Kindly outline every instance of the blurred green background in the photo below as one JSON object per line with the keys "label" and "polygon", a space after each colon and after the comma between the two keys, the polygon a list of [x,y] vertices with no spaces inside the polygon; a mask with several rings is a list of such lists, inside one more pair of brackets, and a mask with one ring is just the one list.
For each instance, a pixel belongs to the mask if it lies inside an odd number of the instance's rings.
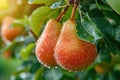
{"label": "blurred green background", "polygon": [[[53,68],[47,68],[40,64],[37,59],[35,53],[35,45],[36,41],[35,36],[31,33],[30,29],[33,29],[33,33],[35,30],[35,26],[31,27],[31,25],[35,25],[39,23],[42,25],[37,28],[41,28],[41,30],[38,35],[40,35],[47,20],[51,18],[55,18],[61,11],[64,7],[66,3],[67,5],[69,0],[0,0],[0,32],[1,34],[1,28],[3,24],[2,20],[3,20],[5,16],[10,15],[14,17],[15,21],[13,22],[13,26],[21,26],[25,28],[25,32],[21,35],[16,37],[14,40],[9,43],[6,43],[2,38],[0,34],[0,79],[1,80],[120,80],[120,52],[120,16],[107,2],[107,0],[80,0],[80,2],[81,6],[79,7],[83,13],[88,13],[90,17],[95,18],[99,18],[101,19],[97,19],[95,25],[101,26],[100,27],[99,31],[100,30],[104,36],[104,37],[98,39],[98,36],[95,36],[93,41],[97,46],[97,55],[96,59],[93,64],[92,64],[87,68],[85,70],[73,72],[67,71],[58,66],[59,67]],[[42,6],[44,6],[49,7],[56,10],[50,10],[51,15],[53,11],[54,15],[54,16],[49,15],[49,17],[46,17],[46,15],[42,15],[45,13],[41,13],[45,11],[39,11],[38,8]],[[62,22],[66,21],[70,16],[70,15],[72,8],[70,7],[64,16],[64,18],[60,21]],[[81,36],[78,29],[78,36],[84,40],[91,41],[91,39],[87,37]],[[80,14],[78,10],[77,9],[76,16],[76,20],[80,21]],[[46,20],[43,21],[38,19],[34,16],[39,15],[36,17],[40,17],[44,18],[44,16]],[[31,23],[30,18],[32,18],[35,23]],[[108,27],[109,31],[105,31]],[[97,30],[93,28],[92,31],[93,31]],[[90,24],[90,21],[86,22]],[[100,21],[104,19],[106,20],[102,21]],[[82,33],[87,33],[83,31]]]}

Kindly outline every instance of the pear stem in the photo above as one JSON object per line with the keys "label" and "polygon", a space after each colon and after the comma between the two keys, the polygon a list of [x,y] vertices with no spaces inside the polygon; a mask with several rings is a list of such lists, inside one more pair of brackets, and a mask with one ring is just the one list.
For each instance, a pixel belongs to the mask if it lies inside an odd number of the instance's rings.
{"label": "pear stem", "polygon": [[71,20],[74,20],[75,16],[75,14],[78,4],[79,0],[75,0],[73,10],[72,8]]}
{"label": "pear stem", "polygon": [[36,34],[30,29],[31,34],[33,35],[36,40],[38,40],[38,38]]}
{"label": "pear stem", "polygon": [[67,10],[69,6],[67,5],[64,9],[59,15],[56,19],[58,21],[60,21],[63,16]]}

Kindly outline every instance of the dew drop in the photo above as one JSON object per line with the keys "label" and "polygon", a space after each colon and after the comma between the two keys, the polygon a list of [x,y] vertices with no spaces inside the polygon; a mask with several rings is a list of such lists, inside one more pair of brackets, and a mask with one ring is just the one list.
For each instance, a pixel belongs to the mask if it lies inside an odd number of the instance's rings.
{"label": "dew drop", "polygon": [[86,36],[86,34],[82,34],[85,36]]}
{"label": "dew drop", "polygon": [[42,53],[44,50],[42,47],[41,49]]}
{"label": "dew drop", "polygon": [[73,71],[76,72],[78,71]]}
{"label": "dew drop", "polygon": [[46,65],[46,64],[41,63],[47,68],[50,69],[51,67]]}
{"label": "dew drop", "polygon": [[49,69],[52,67],[48,66],[46,67]]}
{"label": "dew drop", "polygon": [[55,66],[55,70],[56,69],[59,67]]}
{"label": "dew drop", "polygon": [[86,69],[82,69],[81,72],[84,72],[85,70]]}
{"label": "dew drop", "polygon": [[72,70],[69,70],[69,72],[72,72]]}

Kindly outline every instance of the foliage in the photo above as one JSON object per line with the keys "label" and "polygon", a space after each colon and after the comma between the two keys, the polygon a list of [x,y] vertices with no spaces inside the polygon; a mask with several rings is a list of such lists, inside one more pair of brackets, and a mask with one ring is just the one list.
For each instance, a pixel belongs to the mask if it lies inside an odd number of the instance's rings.
{"label": "foliage", "polygon": [[[76,15],[75,19],[77,23],[77,34],[78,38],[82,39],[82,40],[96,44],[97,48],[97,57],[94,63],[92,64],[86,69],[82,71],[75,72],[71,72],[64,70],[58,66],[59,67],[53,68],[47,68],[40,64],[36,58],[35,53],[35,45],[36,41],[35,36],[29,31],[32,30],[38,38],[39,37],[47,21],[52,18],[56,18],[65,6],[65,5],[69,3],[68,0],[28,0],[27,3],[26,2],[24,6],[22,5],[18,7],[22,7],[23,11],[22,14],[18,9],[14,12],[9,14],[14,16],[15,18],[16,16],[16,21],[12,24],[14,25],[18,25],[24,27],[25,27],[25,34],[21,36],[19,36],[13,41],[9,44],[5,44],[0,37],[0,80],[115,80],[119,79],[120,73],[120,59],[119,61],[120,55],[120,13],[119,0],[80,0],[79,4],[80,4],[78,8],[77,7]],[[100,74],[94,69],[95,65],[99,63],[102,63],[105,62],[112,66],[108,72],[104,74]],[[66,13],[61,20],[61,23],[65,22],[66,20],[70,18],[72,8],[72,4],[70,6]],[[4,56],[4,52],[8,50],[12,50],[12,53],[9,58],[8,58]],[[33,8],[29,8],[32,6],[30,5],[37,5],[37,7]],[[4,13],[4,16],[8,14],[8,12]],[[27,13],[30,9],[32,11],[28,13]],[[22,0],[23,3],[26,0]],[[1,21],[2,21],[2,18],[0,17]],[[3,14],[0,14],[1,17]],[[26,8],[23,7],[26,6]]]}

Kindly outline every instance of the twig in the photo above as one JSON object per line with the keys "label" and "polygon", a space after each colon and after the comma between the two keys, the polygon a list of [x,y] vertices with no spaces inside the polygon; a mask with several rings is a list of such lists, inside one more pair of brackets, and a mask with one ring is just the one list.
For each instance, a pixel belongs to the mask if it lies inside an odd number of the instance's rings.
{"label": "twig", "polygon": [[60,21],[63,16],[67,10],[69,6],[67,5],[64,9],[59,15],[56,19],[58,21]]}
{"label": "twig", "polygon": [[38,38],[36,34],[30,29],[30,31],[36,40],[38,40]]}
{"label": "twig", "polygon": [[75,0],[73,9],[72,10],[71,18],[73,21],[75,17],[75,13],[78,5],[79,0]]}

